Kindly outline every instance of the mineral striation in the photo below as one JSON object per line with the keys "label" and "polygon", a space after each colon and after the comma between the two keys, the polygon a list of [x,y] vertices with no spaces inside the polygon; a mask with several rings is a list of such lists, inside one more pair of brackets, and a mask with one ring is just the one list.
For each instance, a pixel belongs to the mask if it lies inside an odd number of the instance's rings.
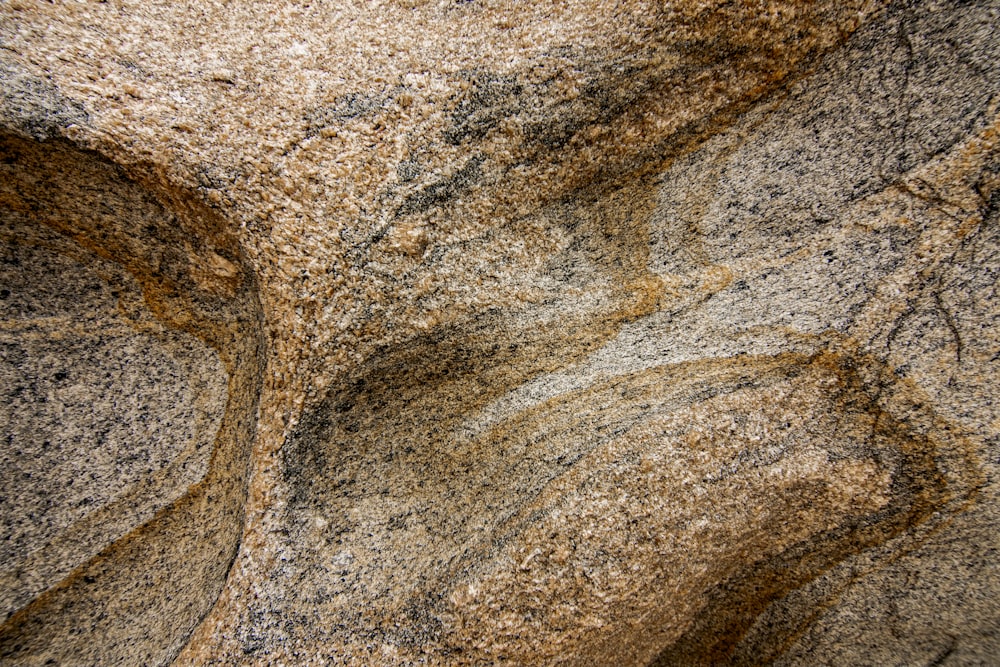
{"label": "mineral striation", "polygon": [[1000,123],[1000,8],[989,0],[707,0],[508,3],[500,0],[38,2],[7,0],[0,12],[0,665],[405,665],[994,664],[1000,656]]}

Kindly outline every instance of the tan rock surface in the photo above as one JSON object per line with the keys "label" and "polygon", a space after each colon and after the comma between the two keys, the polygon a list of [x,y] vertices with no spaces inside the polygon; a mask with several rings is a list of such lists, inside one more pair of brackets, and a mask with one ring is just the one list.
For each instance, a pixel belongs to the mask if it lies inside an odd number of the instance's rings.
{"label": "tan rock surface", "polygon": [[7,3],[0,8],[0,172],[3,413],[2,664],[799,664],[987,664],[1000,655],[998,543],[1000,406],[994,398],[1000,367],[999,41],[992,2],[583,2],[519,4],[482,0],[470,2]]}

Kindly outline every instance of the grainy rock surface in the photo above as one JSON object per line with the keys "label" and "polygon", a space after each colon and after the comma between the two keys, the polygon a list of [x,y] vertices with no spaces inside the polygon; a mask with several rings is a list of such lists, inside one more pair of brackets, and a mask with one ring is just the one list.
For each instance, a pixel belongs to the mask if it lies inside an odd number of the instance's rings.
{"label": "grainy rock surface", "polygon": [[478,664],[988,664],[1000,659],[1000,402],[1000,189],[1000,9],[992,2],[746,1],[506,3],[502,2],[36,3],[11,0],[0,7],[0,431],[1,664]]}

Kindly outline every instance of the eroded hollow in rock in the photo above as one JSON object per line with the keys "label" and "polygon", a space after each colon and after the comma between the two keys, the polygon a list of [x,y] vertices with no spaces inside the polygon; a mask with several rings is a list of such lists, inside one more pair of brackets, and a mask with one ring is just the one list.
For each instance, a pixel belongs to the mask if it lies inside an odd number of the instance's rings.
{"label": "eroded hollow in rock", "polygon": [[170,660],[217,596],[238,543],[263,356],[260,309],[252,273],[245,268],[238,244],[228,235],[224,221],[183,194],[138,179],[103,158],[60,141],[41,142],[0,135],[0,413],[0,605],[5,621],[0,631],[0,658],[11,661],[108,659],[118,654],[153,664]]}
{"label": "eroded hollow in rock", "polygon": [[[216,352],[194,336],[164,327],[146,308],[137,280],[114,264],[86,251],[48,227],[33,226],[19,216],[6,215],[1,222],[0,315],[0,431],[5,441],[0,463],[0,569],[20,570],[33,560],[31,571],[46,588],[63,576],[73,561],[88,554],[78,551],[73,558],[54,545],[77,541],[98,547],[121,536],[176,499],[205,475],[215,436],[226,408],[226,372]],[[8,614],[22,601],[9,590],[2,592],[4,609]],[[49,558],[31,558],[47,545]]]}

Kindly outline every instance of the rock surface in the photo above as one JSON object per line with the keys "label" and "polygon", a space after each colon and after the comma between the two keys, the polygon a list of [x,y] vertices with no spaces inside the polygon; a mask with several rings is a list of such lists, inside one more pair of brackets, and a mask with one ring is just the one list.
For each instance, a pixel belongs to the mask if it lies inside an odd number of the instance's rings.
{"label": "rock surface", "polygon": [[567,3],[440,2],[328,3],[107,2],[54,5],[12,1],[0,8],[1,394],[1,664],[622,664],[988,664],[1000,657],[1000,402],[1000,189],[1000,10],[991,1]]}

